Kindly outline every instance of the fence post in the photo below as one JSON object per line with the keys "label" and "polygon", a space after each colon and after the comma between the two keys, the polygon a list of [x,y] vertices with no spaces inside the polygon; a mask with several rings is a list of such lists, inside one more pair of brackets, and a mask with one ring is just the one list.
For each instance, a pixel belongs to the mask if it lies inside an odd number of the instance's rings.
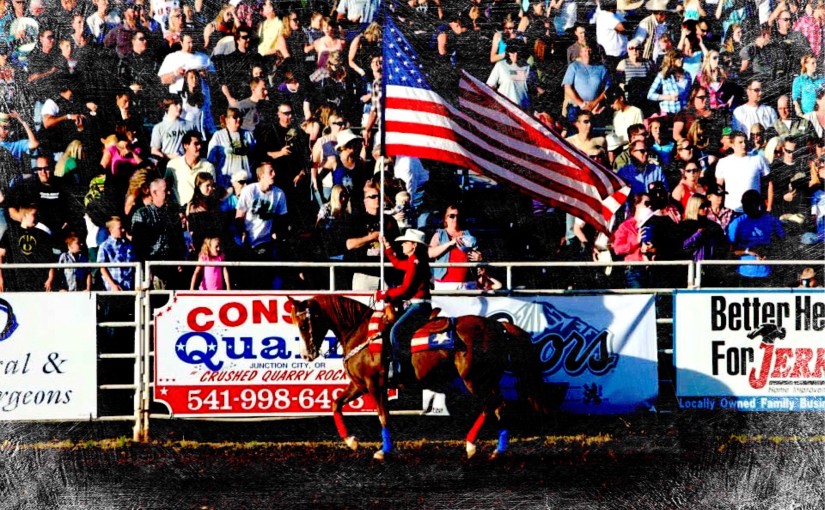
{"label": "fence post", "polygon": [[142,283],[138,290],[142,304],[142,318],[141,323],[142,327],[143,361],[143,376],[142,380],[143,392],[142,415],[142,433],[141,442],[147,442],[149,438],[149,416],[150,396],[149,394],[151,382],[150,374],[151,368],[151,358],[150,354],[152,349],[151,318],[150,302],[148,293],[151,286],[151,282],[149,278],[151,271],[149,267],[150,262],[146,262],[145,280],[141,279]]}
{"label": "fence post", "polygon": [[135,264],[133,307],[133,312],[135,321],[134,344],[134,351],[136,355],[134,371],[134,379],[136,388],[134,397],[135,419],[133,430],[133,441],[144,441],[145,436],[144,427],[144,415],[146,411],[146,386],[144,382],[144,373],[146,369],[144,345],[143,318],[144,305],[140,285],[142,281],[141,264]]}

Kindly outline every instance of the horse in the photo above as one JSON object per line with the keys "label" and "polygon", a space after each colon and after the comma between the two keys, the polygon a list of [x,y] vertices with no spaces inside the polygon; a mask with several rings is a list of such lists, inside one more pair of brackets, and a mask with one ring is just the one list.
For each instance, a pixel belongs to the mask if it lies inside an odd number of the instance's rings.
{"label": "horse", "polygon": [[[490,457],[495,458],[506,450],[510,436],[502,416],[506,403],[500,390],[500,380],[505,370],[511,370],[519,379],[519,392],[534,411],[546,413],[556,409],[563,399],[568,385],[547,385],[543,383],[538,355],[527,332],[513,324],[473,315],[468,315],[451,319],[434,317],[416,333],[444,330],[449,322],[453,323],[455,344],[453,350],[426,350],[412,353],[411,358],[415,379],[425,387],[447,372],[453,377],[458,374],[472,397],[483,399],[481,412],[465,438],[467,459],[477,454],[476,440],[487,416],[494,412],[500,425],[497,447]],[[382,431],[382,446],[372,457],[380,461],[394,450],[388,424],[386,364],[380,355],[369,350],[368,324],[374,312],[371,307],[355,300],[337,295],[318,295],[304,301],[289,300],[291,304],[291,316],[301,335],[301,357],[310,362],[318,357],[327,332],[332,330],[343,349],[343,364],[351,382],[333,404],[333,418],[340,437],[354,452],[358,447],[358,439],[348,434],[341,409],[349,402],[367,393],[375,400]]]}

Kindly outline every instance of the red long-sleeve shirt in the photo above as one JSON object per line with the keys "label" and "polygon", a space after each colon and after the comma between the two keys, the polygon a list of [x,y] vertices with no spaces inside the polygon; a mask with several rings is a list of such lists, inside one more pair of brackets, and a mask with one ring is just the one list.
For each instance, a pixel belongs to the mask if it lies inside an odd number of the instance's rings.
{"label": "red long-sleeve shirt", "polygon": [[629,261],[640,261],[644,260],[641,251],[641,245],[639,241],[639,230],[637,221],[634,217],[629,219],[620,224],[613,237],[613,246],[614,252],[618,255],[625,255],[624,260]]}
{"label": "red long-sleeve shirt", "polygon": [[389,300],[394,302],[412,299],[430,299],[430,272],[427,264],[421,264],[415,254],[411,254],[407,259],[399,259],[390,248],[384,252],[394,268],[404,271],[404,277],[401,285],[388,289],[386,293]]}

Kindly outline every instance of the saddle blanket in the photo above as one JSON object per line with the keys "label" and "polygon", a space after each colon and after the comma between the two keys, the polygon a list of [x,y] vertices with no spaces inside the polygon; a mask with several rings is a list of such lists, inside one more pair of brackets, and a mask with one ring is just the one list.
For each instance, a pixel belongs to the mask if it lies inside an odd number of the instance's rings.
{"label": "saddle blanket", "polygon": [[[444,331],[433,333],[430,328],[425,326],[417,331],[411,341],[411,352],[413,353],[430,350],[448,350],[454,348],[454,327],[449,327]],[[370,353],[378,354],[382,352],[383,335],[389,332],[382,332],[384,315],[383,311],[375,311],[370,319],[368,327],[368,334],[369,342],[368,349]]]}
{"label": "saddle blanket", "polygon": [[445,331],[437,333],[432,333],[426,327],[417,331],[411,342],[411,352],[413,353],[430,350],[449,350],[454,348],[454,328],[449,328]]}

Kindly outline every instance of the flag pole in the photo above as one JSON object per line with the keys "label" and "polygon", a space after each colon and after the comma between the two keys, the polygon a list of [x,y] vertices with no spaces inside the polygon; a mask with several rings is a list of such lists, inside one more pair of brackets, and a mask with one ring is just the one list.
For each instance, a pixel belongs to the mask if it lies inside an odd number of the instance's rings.
{"label": "flag pole", "polygon": [[[383,69],[383,32],[386,28],[386,18],[387,12],[385,6],[385,2],[382,1],[379,15],[382,22],[382,55],[380,93],[381,93],[379,105],[380,105],[377,119],[380,148],[378,166],[380,174],[379,207],[379,224],[380,234],[383,238],[385,234],[384,212],[385,186],[385,180],[384,171],[386,167],[385,163],[386,157],[386,146],[385,142],[386,136],[384,122],[384,115],[386,108],[386,81]],[[385,283],[384,252],[383,248],[380,252],[380,290],[385,290]]]}

